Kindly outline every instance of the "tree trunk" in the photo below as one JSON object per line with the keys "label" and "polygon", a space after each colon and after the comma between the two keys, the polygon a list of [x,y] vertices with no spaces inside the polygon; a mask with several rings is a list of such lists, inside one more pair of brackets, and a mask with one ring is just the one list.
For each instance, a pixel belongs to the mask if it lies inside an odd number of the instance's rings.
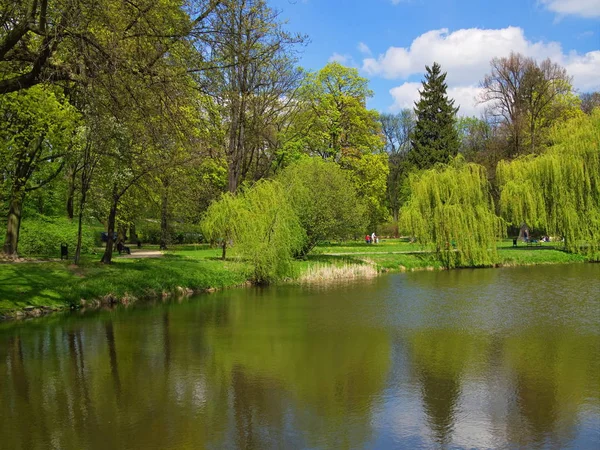
{"label": "tree trunk", "polygon": [[135,223],[131,223],[129,227],[129,234],[130,242],[137,242],[137,233]]}
{"label": "tree trunk", "polygon": [[71,221],[74,217],[74,199],[76,187],[76,178],[77,172],[74,168],[69,181],[67,197],[67,202],[66,206],[67,212],[67,216]]}
{"label": "tree trunk", "polygon": [[535,121],[533,117],[532,116],[530,128],[531,140],[531,153],[534,153],[535,151]]}
{"label": "tree trunk", "polygon": [[74,264],[78,264],[80,259],[81,250],[82,234],[82,221],[87,194],[87,189],[85,185],[82,185],[82,189],[78,217],[78,232],[76,250],[75,248]]}
{"label": "tree trunk", "polygon": [[10,200],[6,232],[3,251],[6,255],[17,257],[17,250],[22,214],[22,207],[25,194],[19,187],[16,193],[14,190]]}
{"label": "tree trunk", "polygon": [[242,100],[235,99],[232,103],[232,121],[229,134],[228,155],[228,186],[229,192],[234,193],[237,191],[240,181],[242,166],[245,155],[244,140],[244,126],[246,103],[243,92],[239,94]]}
{"label": "tree trunk", "polygon": [[399,236],[399,228],[398,223],[399,213],[397,205],[393,210],[393,220],[394,226],[393,228],[394,238],[398,238]]}
{"label": "tree trunk", "polygon": [[80,208],[80,210],[78,216],[78,231],[76,249],[75,248],[74,264],[78,265],[80,258],[81,251],[82,235],[82,224],[83,208]]}
{"label": "tree trunk", "polygon": [[101,262],[105,264],[112,264],[112,257],[114,242],[114,235],[116,218],[117,208],[120,197],[117,193],[117,189],[116,185],[113,189],[113,202],[111,206],[109,216],[107,233],[108,231],[107,241],[105,251],[102,257]]}
{"label": "tree trunk", "polygon": [[167,250],[168,232],[168,181],[163,181],[163,189],[161,201],[161,229],[160,250]]}
{"label": "tree trunk", "polygon": [[222,245],[222,258],[220,259],[225,260],[226,258],[226,252],[227,244],[227,240],[224,238]]}
{"label": "tree trunk", "polygon": [[239,169],[238,162],[238,144],[237,140],[238,124],[239,117],[237,111],[232,114],[233,118],[230,130],[228,150],[228,186],[229,192],[234,193],[236,192],[238,183],[238,173]]}

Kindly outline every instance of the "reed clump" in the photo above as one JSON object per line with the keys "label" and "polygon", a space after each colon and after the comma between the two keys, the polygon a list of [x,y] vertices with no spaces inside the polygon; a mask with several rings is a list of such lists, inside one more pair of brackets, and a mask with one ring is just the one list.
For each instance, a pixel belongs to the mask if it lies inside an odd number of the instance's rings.
{"label": "reed clump", "polygon": [[375,278],[379,273],[375,265],[369,264],[361,264],[345,263],[341,265],[336,265],[316,264],[309,267],[296,281],[302,284],[314,284],[356,279]]}

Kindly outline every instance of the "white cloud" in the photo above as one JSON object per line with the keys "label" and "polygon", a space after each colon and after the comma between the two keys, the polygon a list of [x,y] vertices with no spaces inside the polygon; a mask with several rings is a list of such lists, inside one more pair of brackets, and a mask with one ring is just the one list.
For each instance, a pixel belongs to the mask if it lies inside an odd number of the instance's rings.
{"label": "white cloud", "polygon": [[540,0],[541,4],[545,5],[547,9],[561,15],[574,15],[589,18],[600,17],[600,1],[596,0]]}
{"label": "white cloud", "polygon": [[448,29],[432,30],[417,37],[409,48],[391,47],[382,55],[377,58],[367,58],[363,60],[363,70],[370,75],[380,75],[388,79],[405,78],[413,74],[423,73],[425,65],[430,65],[435,61],[441,65],[443,70],[448,72],[448,83],[477,83],[489,67],[491,58],[507,56],[513,51],[537,58],[551,57],[554,61],[561,53],[561,48],[559,43],[530,42],[526,39],[522,29],[517,27],[508,27],[503,29],[463,29],[450,33]]}
{"label": "white cloud", "polygon": [[[476,99],[482,91],[478,86],[458,86],[456,87],[450,87],[447,91],[448,98],[455,100],[455,105],[460,107],[457,115],[464,116],[474,116],[479,117],[483,112],[484,106],[477,103]],[[389,109],[393,112],[397,112],[405,108],[413,108],[415,103],[419,98],[419,91],[422,87],[422,84],[418,82],[406,82],[401,85],[390,90],[390,93],[395,101]]]}
{"label": "white cloud", "polygon": [[371,55],[372,53],[370,49],[365,43],[361,42],[358,43],[357,49],[363,54],[367,55]]}
{"label": "white cloud", "polygon": [[448,89],[448,96],[455,100],[455,105],[461,106],[458,112],[458,115],[465,116],[475,116],[479,117],[484,111],[484,105],[477,103],[477,99],[483,90],[477,86],[458,86],[456,87],[452,87]]}
{"label": "white cloud", "polygon": [[593,37],[595,35],[594,31],[589,30],[581,33],[576,37],[579,39],[585,39]]}
{"label": "white cloud", "polygon": [[389,91],[394,99],[394,104],[390,107],[390,111],[397,112],[405,108],[413,108],[415,103],[419,98],[419,93],[418,91],[421,87],[421,83],[413,82],[406,82],[401,85],[393,88]]}
{"label": "white cloud", "polygon": [[[477,114],[482,110],[482,106],[475,106],[471,100],[478,92],[478,85],[490,68],[490,60],[495,57],[505,57],[514,51],[534,58],[539,61],[548,58],[566,68],[569,75],[573,77],[573,86],[580,91],[600,90],[600,49],[583,54],[573,51],[566,54],[558,42],[533,42],[527,39],[522,29],[517,27],[509,27],[501,29],[462,29],[450,33],[448,29],[434,30],[425,33],[415,38],[409,47],[390,47],[387,51],[376,58],[363,58],[362,71],[371,76],[381,76],[388,79],[405,80],[412,76],[423,74],[425,66],[437,61],[447,74],[448,92],[461,107],[459,114],[466,115]],[[404,107],[412,107],[412,103],[417,97],[420,84],[410,81],[389,91],[395,100],[391,110],[398,110]]]}
{"label": "white cloud", "polygon": [[352,63],[352,59],[351,55],[345,54],[340,54],[336,52],[335,52],[329,57],[328,62],[337,62],[343,65],[347,65]]}
{"label": "white cloud", "polygon": [[583,92],[596,90],[600,90],[600,50],[589,52],[584,55],[572,54],[567,57],[563,62],[568,74],[573,77],[573,84],[575,88]]}

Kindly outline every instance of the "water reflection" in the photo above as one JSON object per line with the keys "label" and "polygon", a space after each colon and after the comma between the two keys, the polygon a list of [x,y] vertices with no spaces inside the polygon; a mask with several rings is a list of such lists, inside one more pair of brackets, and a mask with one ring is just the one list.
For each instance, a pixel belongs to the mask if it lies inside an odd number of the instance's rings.
{"label": "water reflection", "polygon": [[[526,270],[464,271],[388,276],[367,284],[314,292],[288,288],[230,291],[178,304],[165,304],[128,310],[103,311],[79,317],[54,317],[23,324],[0,325],[0,434],[2,448],[23,449],[49,448],[274,448],[589,448],[598,443],[600,424],[600,343],[599,318],[600,266],[584,265],[571,269],[538,268]],[[545,295],[530,282],[532,274],[552,280],[552,296]],[[574,297],[573,282],[581,288]]]}

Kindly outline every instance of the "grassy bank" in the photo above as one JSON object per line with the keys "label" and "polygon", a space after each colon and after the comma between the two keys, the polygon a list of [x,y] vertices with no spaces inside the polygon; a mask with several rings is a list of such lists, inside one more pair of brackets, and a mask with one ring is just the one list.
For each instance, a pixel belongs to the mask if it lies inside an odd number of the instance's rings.
{"label": "grassy bank", "polygon": [[54,309],[68,307],[72,304],[79,305],[82,299],[89,300],[110,296],[116,299],[157,297],[165,293],[174,293],[181,287],[198,291],[242,284],[246,279],[247,267],[242,263],[234,261],[223,262],[215,258],[215,252],[211,250],[201,250],[194,252],[185,251],[169,253],[160,258],[137,259],[115,258],[114,264],[107,266],[97,262],[98,256],[88,256],[80,266],[73,266],[66,262],[46,261],[7,263],[0,264],[0,315],[30,306],[39,307],[43,306]]}
{"label": "grassy bank", "polygon": [[[166,253],[163,257],[143,259],[116,257],[113,265],[107,266],[98,263],[99,255],[87,255],[80,266],[72,266],[68,262],[39,260],[34,262],[0,263],[0,315],[11,315],[14,311],[32,307],[50,309],[67,308],[71,305],[80,305],[81,299],[92,300],[101,298],[126,299],[157,297],[167,293],[174,293],[184,287],[195,291],[239,285],[245,282],[250,269],[246,264],[235,259],[235,253],[231,252],[231,258],[224,262],[219,259],[220,251],[206,246],[193,246],[182,246]],[[307,260],[295,262],[295,281],[307,283],[316,283],[336,279],[373,276],[382,271],[400,271],[441,269],[441,265],[434,255],[416,244],[398,240],[382,240],[378,245],[368,245],[363,242],[334,243],[317,247]],[[584,257],[564,252],[547,243],[540,247],[527,247],[522,245],[514,249],[511,241],[498,242],[499,265],[510,266],[516,265],[584,262]]]}

